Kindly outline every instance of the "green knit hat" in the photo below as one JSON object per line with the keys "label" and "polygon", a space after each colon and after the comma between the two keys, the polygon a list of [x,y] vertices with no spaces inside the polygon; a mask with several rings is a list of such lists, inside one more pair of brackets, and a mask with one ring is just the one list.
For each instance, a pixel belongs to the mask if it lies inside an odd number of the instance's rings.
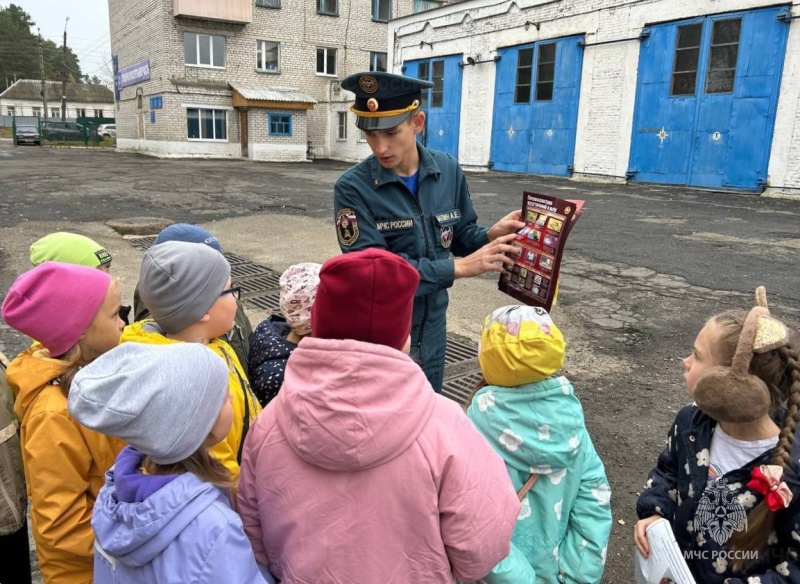
{"label": "green knit hat", "polygon": [[35,266],[47,261],[53,261],[96,268],[111,262],[113,257],[100,245],[86,236],[67,232],[57,232],[48,235],[38,240],[31,245],[30,256],[31,263]]}

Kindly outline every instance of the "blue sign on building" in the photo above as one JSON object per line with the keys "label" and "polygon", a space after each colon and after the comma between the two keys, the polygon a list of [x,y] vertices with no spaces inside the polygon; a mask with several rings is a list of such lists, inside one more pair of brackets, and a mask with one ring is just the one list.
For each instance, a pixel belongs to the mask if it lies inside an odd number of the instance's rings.
{"label": "blue sign on building", "polygon": [[119,79],[119,88],[122,89],[129,86],[135,85],[150,79],[150,64],[148,59],[127,67],[120,70],[118,75]]}

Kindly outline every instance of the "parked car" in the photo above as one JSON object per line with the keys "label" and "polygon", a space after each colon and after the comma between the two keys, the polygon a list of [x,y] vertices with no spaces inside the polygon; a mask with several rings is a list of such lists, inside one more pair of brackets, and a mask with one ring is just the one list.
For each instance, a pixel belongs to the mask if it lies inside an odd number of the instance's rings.
{"label": "parked car", "polygon": [[41,136],[37,126],[29,125],[17,125],[15,132],[15,145],[28,143],[37,145],[41,145]]}
{"label": "parked car", "polygon": [[42,134],[45,140],[53,141],[62,140],[83,140],[85,135],[84,127],[80,124],[68,122],[47,122],[42,125]]}
{"label": "parked car", "polygon": [[98,134],[101,138],[116,137],[116,128],[115,124],[100,124],[97,130]]}

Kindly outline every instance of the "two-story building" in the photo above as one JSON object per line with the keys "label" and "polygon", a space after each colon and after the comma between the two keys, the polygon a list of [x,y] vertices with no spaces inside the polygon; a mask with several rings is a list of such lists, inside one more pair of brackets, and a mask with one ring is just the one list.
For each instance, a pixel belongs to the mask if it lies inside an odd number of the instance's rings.
{"label": "two-story building", "polygon": [[109,0],[111,43],[116,75],[117,148],[166,156],[195,156],[300,161],[314,156],[356,160],[370,153],[348,109],[353,95],[340,89],[340,79],[361,70],[386,70],[388,20],[443,4],[426,0]]}
{"label": "two-story building", "polygon": [[114,107],[113,92],[105,86],[79,83],[67,83],[65,93],[62,81],[45,81],[47,112],[42,97],[42,82],[38,80],[21,79],[16,81],[0,94],[0,115],[17,116],[30,116],[58,120],[62,119],[62,110],[64,98],[66,99],[65,118],[70,119],[81,117],[114,118]]}

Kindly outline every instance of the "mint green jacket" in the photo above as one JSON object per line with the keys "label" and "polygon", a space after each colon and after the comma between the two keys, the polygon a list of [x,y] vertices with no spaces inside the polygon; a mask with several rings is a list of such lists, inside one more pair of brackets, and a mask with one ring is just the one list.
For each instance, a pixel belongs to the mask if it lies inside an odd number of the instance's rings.
{"label": "mint green jacket", "polygon": [[[539,382],[512,388],[493,386],[484,387],[475,395],[467,415],[504,460],[515,488],[519,490],[533,471],[540,476],[524,499],[512,539],[515,550],[483,580],[488,584],[508,584],[528,579],[532,566],[536,583],[599,583],[602,577],[612,520],[610,505],[611,492],[604,468],[585,427],[583,410],[571,384],[565,377],[552,377]],[[518,564],[523,556],[531,566]]]}

